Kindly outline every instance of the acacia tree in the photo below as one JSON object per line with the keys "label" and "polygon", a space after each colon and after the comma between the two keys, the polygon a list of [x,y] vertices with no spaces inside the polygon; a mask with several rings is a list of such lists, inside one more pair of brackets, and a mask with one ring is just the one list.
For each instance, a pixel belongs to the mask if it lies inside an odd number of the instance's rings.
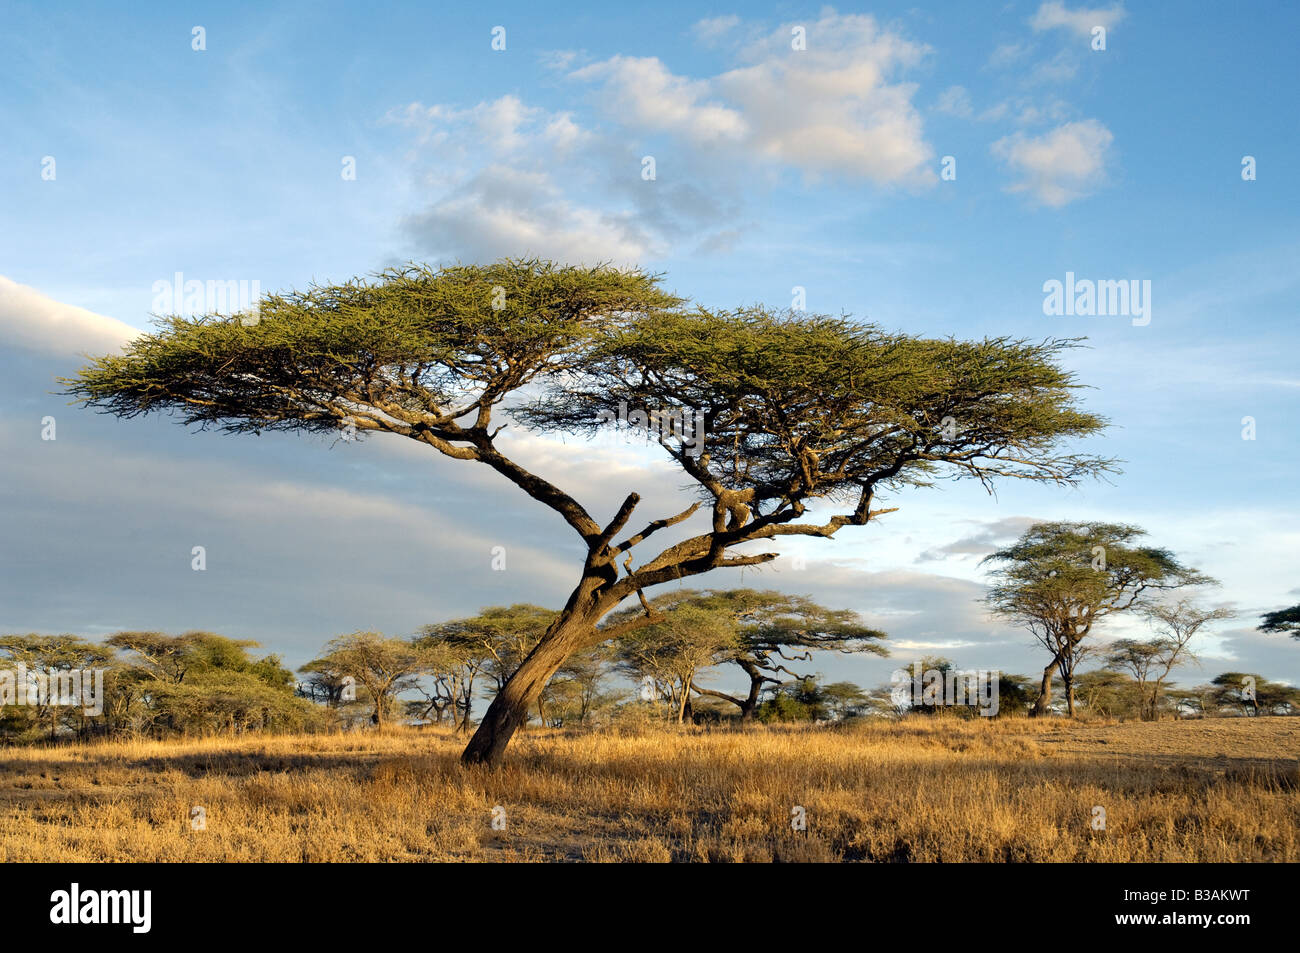
{"label": "acacia tree", "polygon": [[1027,629],[1053,656],[1043,671],[1040,689],[1030,715],[1043,715],[1050,705],[1053,673],[1058,671],[1065,686],[1069,715],[1075,714],[1074,689],[1079,664],[1092,648],[1084,642],[1098,622],[1117,613],[1148,609],[1155,594],[1188,586],[1213,584],[1214,580],[1180,563],[1169,551],[1139,544],[1146,531],[1130,525],[1093,522],[1055,522],[1034,524],[1012,547],[991,554],[982,561],[998,563],[986,603],[993,612]]}
{"label": "acacia tree", "polygon": [[726,619],[734,633],[728,646],[715,657],[716,663],[730,663],[740,668],[750,682],[745,695],[733,695],[714,689],[695,685],[695,692],[729,701],[740,709],[742,721],[750,721],[756,716],[764,687],[783,685],[782,674],[800,683],[810,675],[791,670],[787,663],[810,661],[814,650],[846,653],[863,652],[884,656],[889,652],[877,643],[887,637],[884,632],[867,627],[851,610],[834,610],[820,605],[806,597],[790,595],[770,590],[739,589],[688,594],[700,605]]}
{"label": "acacia tree", "polygon": [[424,654],[426,663],[422,674],[431,680],[431,691],[418,678],[409,686],[424,695],[423,702],[411,702],[408,707],[417,718],[426,719],[432,713],[440,725],[445,713],[450,713],[453,726],[460,732],[468,732],[471,724],[475,682],[487,665],[486,657],[469,644],[432,640],[426,637],[417,637],[414,641]]}
{"label": "acacia tree", "polygon": [[[1087,710],[1103,716],[1118,716],[1131,712],[1140,713],[1142,706],[1141,697],[1134,679],[1124,672],[1102,668],[1078,673],[1075,682],[1077,699]],[[1027,705],[1035,700],[1038,694],[1033,689],[1033,683],[1028,683],[1029,697]]]}
{"label": "acacia tree", "polygon": [[557,615],[555,611],[534,605],[521,603],[506,607],[487,607],[475,616],[421,627],[417,643],[430,646],[442,644],[462,650],[479,662],[479,666],[492,680],[498,693],[544,634]]}
{"label": "acacia tree", "polygon": [[1239,706],[1243,715],[1258,715],[1261,709],[1267,714],[1276,714],[1279,708],[1290,715],[1300,708],[1300,689],[1271,681],[1257,673],[1225,672],[1212,679],[1213,701],[1216,706]]}
{"label": "acacia tree", "polygon": [[[46,691],[31,691],[27,683],[19,681],[13,671],[8,672],[9,689],[30,702],[31,708],[19,707],[18,713],[30,712],[30,728],[37,729],[48,723],[49,740],[56,740],[62,721],[73,719],[78,735],[85,736],[87,728],[84,707],[95,690],[89,678],[74,685],[70,681],[61,683],[49,674],[56,671],[85,671],[108,666],[112,650],[69,634],[51,636],[35,634],[0,636],[0,662],[23,665],[30,676],[49,678]],[[14,719],[21,724],[29,720],[20,714]],[[6,706],[0,699],[0,710]]]}
{"label": "acacia tree", "polygon": [[1152,605],[1145,613],[1149,620],[1159,626],[1163,634],[1152,641],[1122,639],[1112,644],[1107,656],[1107,664],[1133,675],[1141,701],[1141,717],[1145,720],[1155,720],[1168,676],[1180,661],[1197,661],[1196,657],[1189,647],[1190,640],[1208,623],[1233,617],[1233,612],[1225,607],[1210,609],[1199,607],[1191,599],[1183,599],[1174,603]]}
{"label": "acacia tree", "polygon": [[857,684],[847,681],[839,681],[823,686],[822,691],[829,711],[833,719],[842,721],[865,714],[869,710],[871,701],[866,692]]}
{"label": "acacia tree", "polygon": [[368,692],[373,704],[371,719],[373,724],[382,727],[392,698],[414,687],[419,676],[427,672],[433,663],[430,653],[424,648],[402,639],[387,638],[376,632],[360,631],[330,640],[322,655],[301,667],[303,673],[323,672],[333,676],[350,676]]}
{"label": "acacia tree", "polygon": [[652,679],[655,685],[665,685],[676,721],[681,725],[690,715],[690,701],[696,675],[702,669],[707,668],[737,648],[736,625],[730,614],[719,610],[712,602],[689,589],[656,597],[651,604],[652,610],[662,617],[659,621],[628,633],[618,640],[617,651],[623,670],[639,679]]}
{"label": "acacia tree", "polygon": [[[132,339],[122,354],[100,357],[65,383],[71,396],[104,412],[126,417],[173,411],[184,423],[241,434],[272,430],[395,435],[419,442],[452,459],[483,464],[556,513],[581,540],[584,555],[568,600],[541,639],[494,699],[462,756],[466,763],[497,763],[552,674],[581,646],[620,634],[597,625],[610,611],[651,587],[718,569],[766,564],[780,553],[749,548],[790,534],[830,538],[846,525],[862,526],[887,511],[872,507],[882,492],[929,484],[940,476],[1025,479],[1071,484],[1109,464],[1060,449],[1063,440],[1095,433],[1104,421],[1076,407],[1074,377],[1057,363],[1072,341],[922,339],[834,317],[753,309],[719,312],[688,310],[646,273],[603,266],[584,268],[534,261],[505,261],[485,266],[402,267],[362,280],[266,297],[255,321],[233,316],[167,317],[155,332]],[[684,407],[704,416],[701,440],[670,428],[658,441],[701,497],[678,513],[659,514],[620,540],[641,498],[632,491],[609,518],[597,518],[576,497],[509,457],[502,417],[542,430],[594,434],[621,403],[655,412]],[[678,525],[666,547],[636,563],[634,548]],[[627,628],[655,621],[649,609]],[[540,387],[544,399],[520,407]]]}
{"label": "acacia tree", "polygon": [[284,667],[276,654],[254,659],[247,650],[259,646],[255,641],[228,638],[211,632],[191,631],[175,636],[153,631],[122,631],[109,638],[105,644],[123,652],[125,665],[117,671],[112,700],[115,704],[114,720],[123,728],[126,722],[155,733],[174,732],[185,734],[221,729],[232,731],[302,728],[314,721],[314,710],[295,696],[293,673]]}

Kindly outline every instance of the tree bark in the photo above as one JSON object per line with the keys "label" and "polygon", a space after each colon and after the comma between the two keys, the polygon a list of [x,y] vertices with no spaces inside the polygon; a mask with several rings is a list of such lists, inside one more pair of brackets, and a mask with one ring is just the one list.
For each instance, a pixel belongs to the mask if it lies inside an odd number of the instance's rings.
{"label": "tree bark", "polygon": [[[538,702],[547,683],[571,653],[591,639],[605,607],[596,605],[584,592],[585,581],[523,662],[493,699],[461,757],[462,763],[468,765],[481,764],[496,766],[500,764],[510,739],[527,719],[529,711]],[[601,580],[590,580],[593,586]]]}
{"label": "tree bark", "polygon": [[1058,663],[1058,659],[1054,658],[1050,664],[1044,669],[1040,687],[1040,693],[1030,712],[1030,717],[1037,717],[1048,713],[1050,704],[1052,685],[1052,674]]}
{"label": "tree bark", "polygon": [[680,702],[677,712],[677,722],[679,725],[684,724],[689,705],[692,681],[692,677],[687,677],[684,681]]}
{"label": "tree bark", "polygon": [[741,707],[741,717],[742,723],[749,723],[753,721],[757,710],[759,698],[765,678],[757,668],[744,667],[751,679],[750,690]]}

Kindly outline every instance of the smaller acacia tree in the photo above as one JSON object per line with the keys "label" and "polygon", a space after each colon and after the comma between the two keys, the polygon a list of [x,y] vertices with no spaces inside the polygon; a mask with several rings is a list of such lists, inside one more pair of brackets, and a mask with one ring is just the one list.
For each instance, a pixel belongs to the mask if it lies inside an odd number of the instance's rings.
{"label": "smaller acacia tree", "polygon": [[118,728],[130,727],[155,733],[198,734],[213,731],[240,732],[270,730],[299,730],[314,725],[317,712],[295,693],[293,674],[274,653],[257,659],[247,651],[258,646],[256,641],[235,639],[204,631],[189,631],[176,636],[154,631],[123,631],[107,639],[107,645],[123,652],[123,664],[118,668],[110,697],[114,709],[110,716]]}
{"label": "smaller acacia tree", "polygon": [[417,644],[427,646],[444,645],[463,651],[469,659],[474,659],[499,692],[545,633],[557,615],[556,611],[530,604],[521,603],[505,607],[488,607],[472,617],[424,626],[420,629]]}
{"label": "smaller acacia tree", "polygon": [[1065,686],[1069,715],[1075,715],[1074,690],[1078,665],[1092,647],[1084,642],[1099,621],[1117,613],[1146,610],[1155,594],[1188,586],[1213,584],[1214,580],[1179,562],[1169,551],[1139,544],[1146,531],[1131,525],[1094,522],[1054,522],[1034,524],[1012,547],[991,554],[984,561],[999,564],[985,602],[993,612],[1027,629],[1053,655],[1042,674],[1041,687],[1030,715],[1046,714],[1050,706],[1053,672],[1059,673]]}
{"label": "smaller acacia tree", "polygon": [[1196,662],[1196,657],[1189,647],[1190,640],[1208,623],[1233,617],[1233,612],[1225,607],[1210,609],[1199,607],[1191,599],[1183,599],[1174,603],[1153,605],[1143,613],[1163,631],[1162,637],[1149,641],[1123,639],[1113,643],[1107,656],[1107,664],[1132,675],[1136,682],[1140,701],[1140,716],[1145,720],[1155,720],[1165,689],[1166,680],[1175,666],[1182,662]]}
{"label": "smaller acacia tree", "polygon": [[[666,621],[650,626],[653,633],[644,650],[654,646],[673,662],[672,674],[676,682],[694,693],[727,701],[738,707],[743,722],[752,720],[759,709],[761,692],[768,686],[780,686],[788,680],[803,681],[809,675],[792,670],[788,664],[811,661],[812,651],[889,655],[879,642],[887,637],[884,632],[865,626],[853,611],[827,609],[808,598],[767,590],[738,589],[734,590],[682,590],[659,597],[649,606],[655,617]],[[725,663],[740,668],[750,682],[746,694],[738,695],[696,684],[694,676],[700,669]],[[673,694],[682,711],[688,710],[689,700]],[[620,641],[626,645],[636,645],[626,637]]]}
{"label": "smaller acacia tree", "polygon": [[806,597],[788,595],[771,591],[735,590],[714,595],[736,620],[739,638],[738,647],[725,660],[740,668],[751,681],[746,696],[731,696],[711,690],[700,689],[701,693],[714,695],[739,705],[743,721],[755,715],[759,695],[764,685],[780,684],[779,675],[783,674],[802,681],[808,675],[792,671],[786,663],[810,662],[813,650],[888,656],[888,650],[878,643],[888,638],[885,632],[864,625],[855,612],[827,608]]}
{"label": "smaller acacia tree", "polygon": [[385,637],[374,631],[358,631],[332,640],[326,645],[324,654],[300,668],[302,673],[326,672],[352,678],[366,690],[373,703],[371,722],[382,728],[393,697],[412,688],[417,678],[429,670],[431,659],[426,651],[406,640]]}
{"label": "smaller acacia tree", "polygon": [[429,703],[425,710],[440,713],[447,707],[460,714],[457,720],[459,730],[468,732],[471,722],[475,683],[480,674],[490,679],[498,694],[539,641],[557,616],[556,611],[522,603],[504,607],[489,607],[472,617],[423,626],[415,640],[417,646],[432,653],[437,662],[434,666],[434,693],[427,696]]}
{"label": "smaller acacia tree", "polygon": [[[1078,673],[1075,680],[1076,700],[1088,711],[1105,717],[1115,717],[1139,713],[1141,709],[1141,700],[1135,680],[1126,673],[1111,669],[1102,668]],[[1036,700],[1038,694],[1030,684],[1030,702]]]}
{"label": "smaller acacia tree", "polygon": [[1218,707],[1238,707],[1243,715],[1273,714],[1281,710],[1291,714],[1300,708],[1300,689],[1271,681],[1258,673],[1225,672],[1212,679],[1213,703]]}
{"label": "smaller acacia tree", "polygon": [[657,597],[651,604],[660,621],[629,632],[617,641],[617,651],[622,670],[647,685],[661,686],[667,694],[676,721],[681,724],[691,715],[691,696],[697,674],[737,648],[737,635],[734,619],[700,594],[689,589]]}
{"label": "smaller acacia tree", "polygon": [[[0,661],[23,665],[29,675],[48,679],[53,671],[85,670],[106,667],[112,653],[103,647],[69,634],[51,636],[36,634],[0,636]],[[5,713],[17,723],[7,726],[7,733],[19,733],[25,728],[30,734],[47,727],[50,741],[56,739],[65,719],[78,719],[74,727],[80,736],[86,733],[84,706],[87,691],[93,691],[93,687],[79,682],[80,698],[75,689],[71,694],[75,704],[68,704],[70,699],[62,697],[57,680],[51,679],[45,692],[32,692],[10,672],[7,676],[13,680],[9,687],[17,694],[25,695],[31,707],[21,705]],[[0,700],[0,709],[5,707],[4,701]]]}
{"label": "smaller acacia tree", "polygon": [[823,686],[822,691],[829,713],[834,720],[842,721],[861,716],[870,710],[871,700],[868,694],[857,684],[847,681],[839,681]]}

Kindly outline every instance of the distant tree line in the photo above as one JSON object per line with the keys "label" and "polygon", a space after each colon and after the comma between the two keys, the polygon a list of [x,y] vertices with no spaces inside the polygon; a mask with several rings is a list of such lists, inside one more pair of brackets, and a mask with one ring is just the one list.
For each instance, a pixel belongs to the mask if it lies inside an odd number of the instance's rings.
{"label": "distant tree line", "polygon": [[[257,643],[196,631],[178,635],[127,631],[97,643],[69,635],[49,636],[32,634],[0,636],[0,739],[10,742],[131,735],[162,736],[307,730],[324,724],[318,709],[296,693],[294,675],[274,654],[256,658],[248,653]],[[102,672],[102,687],[83,684],[76,698],[59,697],[59,693],[40,689],[36,680],[52,671]],[[86,709],[101,708],[91,715]]]}
{"label": "distant tree line", "polygon": [[[194,630],[180,635],[126,630],[97,643],[70,635],[0,635],[0,742],[16,743],[126,736],[157,737],[349,729],[403,723],[444,726],[468,733],[475,727],[476,702],[493,698],[529,656],[554,620],[556,612],[532,604],[485,608],[476,616],[424,626],[408,639],[363,630],[335,638],[295,675],[275,654],[255,656],[256,643]],[[552,728],[652,721],[683,723],[834,721],[938,711],[885,685],[869,691],[849,681],[826,682],[808,667],[815,651],[885,655],[885,633],[867,626],[856,614],[772,590],[682,590],[660,596],[626,614],[649,613],[653,623],[623,628],[623,614],[613,614],[589,644],[574,651],[540,693],[528,721]],[[1131,596],[1209,581],[1161,551],[1131,557],[1123,543],[1141,531],[1102,524],[1039,524],[1014,548],[990,557],[1021,568],[1000,574],[990,597],[996,611],[1021,619],[1054,654],[1042,683],[1022,674],[999,673],[998,714],[1040,714],[1054,709],[1043,690],[1060,673],[1067,686],[1067,709],[1124,719],[1300,713],[1300,690],[1249,672],[1224,672],[1205,684],[1181,689],[1169,679],[1176,666],[1197,661],[1189,643],[1210,623],[1232,617],[1230,610],[1204,608],[1186,596],[1158,601]],[[61,699],[15,682],[16,673],[45,674],[52,670],[102,671],[99,698]],[[1120,610],[1140,613],[1157,631],[1150,640],[1083,641],[1096,620]],[[1265,614],[1260,629],[1300,636],[1300,606]],[[949,675],[955,663],[943,657],[924,657],[919,669]],[[1095,545],[1111,553],[1110,572],[1091,568]],[[1091,575],[1082,573],[1070,553],[1087,553]],[[1101,664],[1088,672],[1076,668],[1087,657]],[[726,673],[740,689],[716,687]],[[973,718],[977,709],[967,704],[957,709]],[[1038,576],[1022,569],[1036,563]]]}

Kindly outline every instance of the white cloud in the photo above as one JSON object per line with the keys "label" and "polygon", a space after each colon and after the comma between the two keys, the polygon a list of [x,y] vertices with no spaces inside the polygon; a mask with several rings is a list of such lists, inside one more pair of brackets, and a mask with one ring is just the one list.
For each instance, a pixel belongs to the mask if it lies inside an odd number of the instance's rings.
{"label": "white cloud", "polygon": [[1030,45],[1023,43],[1005,43],[998,46],[990,56],[988,66],[992,68],[1004,68],[1013,64],[1029,53]]}
{"label": "white cloud", "polygon": [[934,180],[933,172],[926,167],[934,152],[924,138],[923,123],[913,103],[915,84],[898,82],[895,75],[920,63],[928,48],[880,27],[871,16],[841,15],[828,11],[814,23],[798,24],[806,30],[806,50],[791,49],[792,25],[785,25],[743,51],[744,65],[713,77],[692,78],[672,73],[660,59],[617,56],[573,72],[573,78],[598,84],[598,96],[610,118],[621,125],[676,135],[695,145],[728,148],[729,158],[755,157],[811,173],[834,173],[889,184],[920,184]]}
{"label": "white cloud", "polygon": [[118,320],[100,315],[86,309],[52,300],[35,289],[0,276],[0,336],[7,344],[58,355],[116,351],[141,331]]}
{"label": "white cloud", "polygon": [[1062,50],[1052,57],[1037,64],[1030,73],[1028,79],[1030,83],[1062,83],[1074,78],[1077,74],[1079,66],[1078,55],[1075,51]]}
{"label": "white cloud", "polygon": [[420,144],[425,146],[454,147],[458,157],[477,155],[485,150],[499,156],[534,150],[541,144],[565,151],[585,142],[591,134],[578,126],[569,112],[553,113],[538,107],[526,106],[517,96],[505,95],[495,100],[483,102],[463,110],[443,104],[428,106],[418,102],[388,112],[384,121],[405,126],[417,132]]}
{"label": "white cloud", "polygon": [[938,112],[962,118],[968,118],[972,115],[973,109],[969,92],[963,87],[959,85],[954,85],[943,91],[937,100],[935,108]]}
{"label": "white cloud", "polygon": [[637,124],[650,131],[677,133],[697,143],[709,143],[721,140],[739,140],[748,133],[747,124],[739,112],[710,99],[710,83],[673,75],[657,57],[616,57],[585,67],[572,73],[573,78],[602,84],[601,95],[606,110],[624,124]]}
{"label": "white cloud", "polygon": [[482,261],[508,256],[540,256],[577,263],[609,261],[630,265],[658,252],[662,242],[638,222],[633,210],[611,211],[566,186],[593,178],[585,155],[604,142],[598,135],[580,126],[572,114],[528,106],[516,96],[508,95],[467,108],[417,103],[389,111],[385,120],[411,129],[418,138],[417,163],[429,163],[419,177],[440,193],[424,211],[405,217],[404,225],[426,252],[445,258]]}
{"label": "white cloud", "polygon": [[653,238],[642,230],[629,212],[606,212],[570,201],[548,173],[493,164],[419,213],[406,218],[405,225],[425,247],[437,254],[484,262],[507,256],[538,256],[574,263],[590,264],[605,261],[631,265],[658,253]]}
{"label": "white cloud", "polygon": [[1002,138],[993,144],[991,152],[1006,163],[1020,178],[1009,190],[1029,192],[1038,203],[1051,207],[1061,207],[1092,192],[1104,181],[1106,164],[1113,135],[1100,121],[1089,119],[1064,124],[1040,136],[1033,137],[1020,133]]}
{"label": "white cloud", "polygon": [[693,25],[692,31],[698,40],[705,43],[713,43],[734,29],[741,21],[738,15],[724,15],[710,18],[701,19]]}
{"label": "white cloud", "polygon": [[1086,8],[1068,9],[1061,0],[1052,0],[1042,4],[1029,22],[1034,31],[1041,32],[1052,29],[1062,28],[1083,36],[1089,36],[1094,27],[1101,26],[1108,31],[1125,17],[1125,11],[1122,5],[1116,4],[1106,8]]}
{"label": "white cloud", "polygon": [[[528,254],[575,262],[639,263],[666,255],[683,243],[697,254],[724,254],[735,243],[744,215],[736,174],[738,165],[758,165],[757,179],[792,168],[810,175],[833,174],[885,184],[924,185],[936,180],[921,117],[913,102],[916,85],[898,81],[897,74],[919,64],[929,49],[877,24],[871,16],[841,16],[830,10],[806,25],[807,49],[792,50],[788,25],[743,48],[731,43],[740,66],[716,75],[697,77],[676,74],[657,57],[618,56],[570,70],[568,77],[590,85],[607,121],[582,123],[570,112],[552,112],[509,94],[468,107],[415,102],[390,110],[383,119],[413,132],[412,178],[431,193],[428,206],[403,221],[423,253],[469,261]],[[643,177],[647,133],[672,139],[672,176]],[[695,32],[706,37],[740,32],[741,19],[728,15],[699,22]],[[586,57],[551,52],[548,61],[559,69]]]}

